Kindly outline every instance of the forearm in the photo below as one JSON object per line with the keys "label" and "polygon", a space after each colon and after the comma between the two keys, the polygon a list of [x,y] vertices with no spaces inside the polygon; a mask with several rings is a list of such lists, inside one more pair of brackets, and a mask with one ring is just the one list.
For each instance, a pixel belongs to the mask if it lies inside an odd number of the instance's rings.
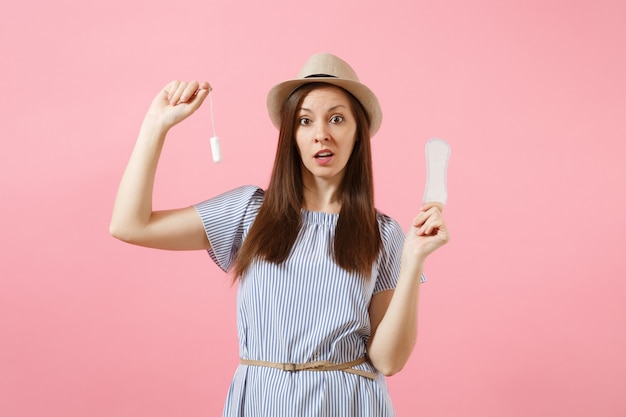
{"label": "forearm", "polygon": [[154,182],[158,163],[165,138],[168,129],[163,127],[152,118],[147,116],[142,124],[136,143],[119,186],[115,201],[110,228],[111,232],[114,236],[123,240],[133,240],[133,236],[142,228],[146,227],[152,214],[152,199]]}
{"label": "forearm", "polygon": [[405,267],[401,269],[397,285],[386,311],[374,332],[368,347],[368,354],[373,365],[386,376],[393,375],[402,369],[410,357],[416,343],[418,322],[418,305],[420,281],[424,262],[420,262],[411,268]]}

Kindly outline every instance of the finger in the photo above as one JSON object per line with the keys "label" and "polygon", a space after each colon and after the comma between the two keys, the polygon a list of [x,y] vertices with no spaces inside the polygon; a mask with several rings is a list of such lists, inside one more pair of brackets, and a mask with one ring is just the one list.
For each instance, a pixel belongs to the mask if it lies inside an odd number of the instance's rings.
{"label": "finger", "polygon": [[443,221],[440,219],[435,219],[431,218],[422,225],[418,231],[418,234],[428,236],[437,234],[437,232],[443,225]]}
{"label": "finger", "polygon": [[429,215],[425,212],[422,212],[419,214],[413,219],[412,226],[418,228],[422,226],[426,220],[428,216]]}
{"label": "finger", "polygon": [[182,95],[186,88],[188,84],[188,83],[183,81],[178,84],[177,87],[172,93],[170,97],[170,104],[174,106],[178,104]]}
{"label": "finger", "polygon": [[432,215],[436,215],[441,216],[443,207],[442,203],[436,202],[431,202],[429,203],[425,203],[422,207],[420,212],[414,219],[413,223],[417,226],[422,224],[426,219]]}
{"label": "finger", "polygon": [[436,208],[440,211],[443,212],[444,207],[443,203],[434,201],[430,201],[432,202],[427,202],[423,204],[422,209],[422,211],[426,211],[431,209],[432,208]]}
{"label": "finger", "polygon": [[197,81],[193,81],[188,83],[181,94],[179,101],[180,103],[184,103],[189,101],[190,99],[194,97],[199,88],[199,84]]}
{"label": "finger", "polygon": [[448,242],[450,238],[449,232],[445,223],[442,223],[439,227],[435,228],[429,233],[424,233],[424,237],[434,238],[435,240],[440,242],[444,244]]}
{"label": "finger", "polygon": [[194,95],[191,100],[189,100],[187,104],[188,104],[192,107],[190,109],[193,111],[200,107],[200,106],[206,98],[207,97],[210,90],[207,88],[198,88],[194,94]]}
{"label": "finger", "polygon": [[426,210],[422,209],[418,215],[414,218],[413,223],[414,227],[419,227],[423,225],[425,221],[434,215],[441,216],[441,212],[435,207],[431,207]]}
{"label": "finger", "polygon": [[170,101],[171,99],[172,94],[177,90],[178,86],[181,82],[177,80],[173,80],[165,86],[163,90],[162,90],[166,95],[167,100]]}
{"label": "finger", "polygon": [[437,206],[433,206],[427,211],[423,211],[415,218],[414,222],[414,226],[418,229],[416,233],[420,235],[428,235],[436,233],[436,229],[440,227],[444,223],[442,215]]}

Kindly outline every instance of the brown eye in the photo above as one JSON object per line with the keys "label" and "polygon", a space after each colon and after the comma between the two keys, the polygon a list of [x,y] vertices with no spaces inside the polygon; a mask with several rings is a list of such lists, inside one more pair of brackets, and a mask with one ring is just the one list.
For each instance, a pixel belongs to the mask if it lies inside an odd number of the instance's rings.
{"label": "brown eye", "polygon": [[311,120],[309,118],[305,117],[301,117],[299,120],[299,124],[302,126],[306,126],[310,124],[311,122]]}
{"label": "brown eye", "polygon": [[330,123],[337,124],[342,123],[344,120],[343,116],[339,115],[335,115],[331,117],[330,122]]}

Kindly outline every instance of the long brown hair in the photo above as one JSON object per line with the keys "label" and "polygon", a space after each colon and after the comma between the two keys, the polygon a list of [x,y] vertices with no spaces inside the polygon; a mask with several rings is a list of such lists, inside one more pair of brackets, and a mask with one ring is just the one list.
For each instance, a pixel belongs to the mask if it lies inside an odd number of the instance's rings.
{"label": "long brown hair", "polygon": [[[301,228],[301,211],[303,199],[302,163],[295,140],[296,118],[297,112],[306,95],[312,90],[329,84],[319,83],[309,83],[298,88],[290,95],[283,105],[280,130],[275,160],[269,186],[265,193],[264,201],[246,239],[238,253],[235,265],[235,279],[241,276],[256,258],[279,264],[287,258]],[[357,126],[355,146],[345,168],[342,182],[339,188],[341,207],[335,231],[334,246],[334,260],[338,265],[346,270],[359,273],[367,277],[371,276],[371,268],[377,257],[381,246],[381,241],[374,204],[372,161],[368,118],[360,102],[348,92],[342,89],[349,98]]]}

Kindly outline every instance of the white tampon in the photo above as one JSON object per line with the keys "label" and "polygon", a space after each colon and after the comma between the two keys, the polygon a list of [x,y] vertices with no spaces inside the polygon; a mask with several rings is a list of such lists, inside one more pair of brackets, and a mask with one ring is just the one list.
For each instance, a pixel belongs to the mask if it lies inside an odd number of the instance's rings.
{"label": "white tampon", "polygon": [[451,151],[450,146],[444,140],[438,139],[430,139],[426,144],[426,157],[427,177],[426,186],[423,199],[423,203],[430,202],[439,202],[445,205],[447,201],[447,170],[448,162]]}
{"label": "white tampon", "polygon": [[216,134],[213,110],[212,94],[210,89],[209,94],[209,99],[211,119],[213,130],[213,137],[210,138],[210,141],[212,156],[214,163],[218,163],[222,161],[222,156],[220,147],[219,138]]}
{"label": "white tampon", "polygon": [[219,143],[219,137],[215,136],[214,136],[210,138],[211,151],[212,153],[213,160],[216,164],[220,162],[222,157],[221,155],[221,151]]}

